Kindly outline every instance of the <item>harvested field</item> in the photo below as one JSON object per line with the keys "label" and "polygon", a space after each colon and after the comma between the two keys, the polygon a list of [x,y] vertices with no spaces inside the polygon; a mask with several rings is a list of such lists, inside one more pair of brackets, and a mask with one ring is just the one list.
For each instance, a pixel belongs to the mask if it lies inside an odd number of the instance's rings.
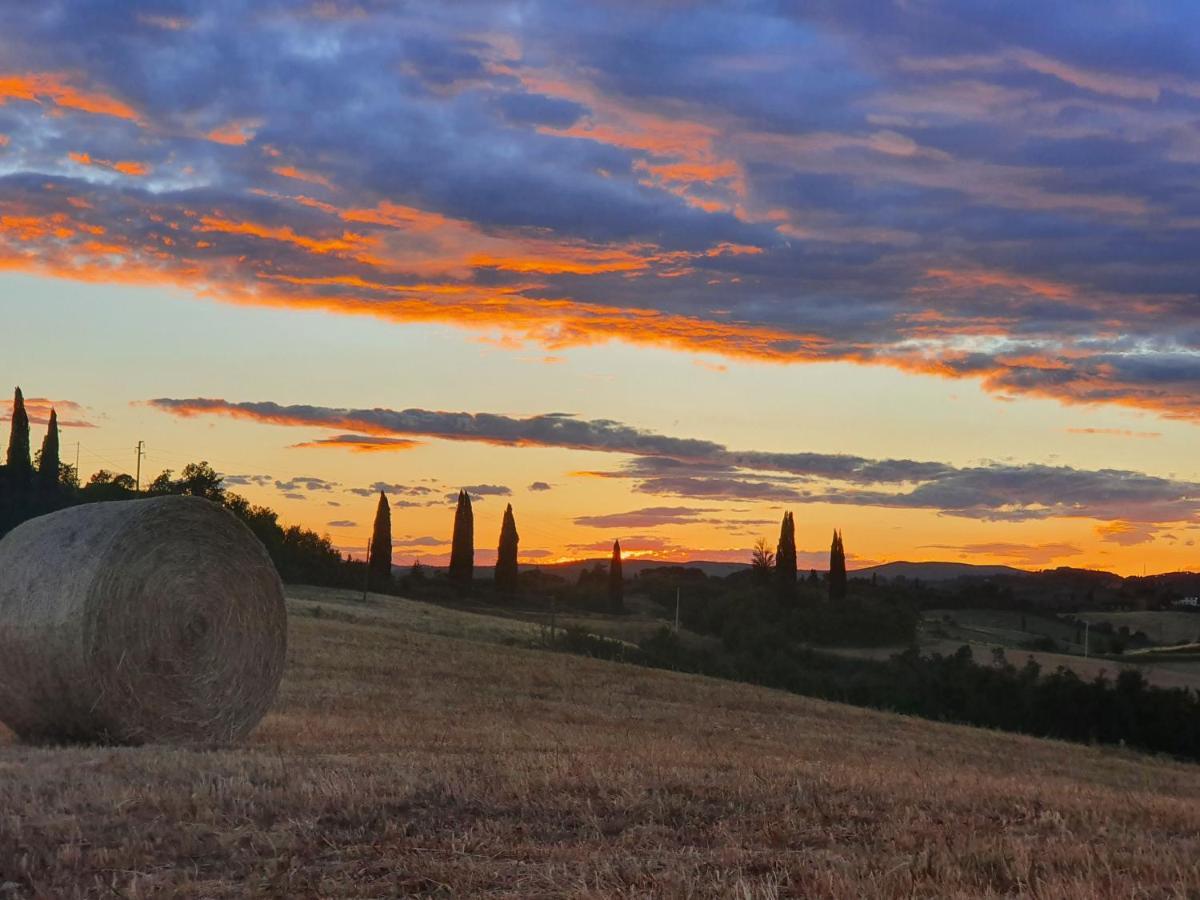
{"label": "harvested field", "polygon": [[[403,623],[415,612],[393,599],[352,620],[292,614],[288,665],[278,705],[242,748],[213,750],[0,747],[0,895],[77,896],[398,896],[894,896],[1183,897],[1200,893],[1200,768],[1171,761],[940,724],[816,701],[737,684],[414,630]],[[320,593],[307,589],[299,602],[319,603]]]}

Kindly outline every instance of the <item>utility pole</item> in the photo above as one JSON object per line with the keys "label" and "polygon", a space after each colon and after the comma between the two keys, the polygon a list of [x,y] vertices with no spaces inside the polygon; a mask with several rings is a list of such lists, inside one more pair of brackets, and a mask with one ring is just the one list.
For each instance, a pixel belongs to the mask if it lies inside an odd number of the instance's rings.
{"label": "utility pole", "polygon": [[142,458],[144,457],[144,441],[139,439],[136,449],[137,458],[136,465],[135,492],[140,493],[140,474]]}
{"label": "utility pole", "polygon": [[677,636],[679,632],[680,597],[680,589],[677,585],[675,612],[674,623],[674,630]]}
{"label": "utility pole", "polygon": [[1085,659],[1088,658],[1089,652],[1089,640],[1090,622],[1085,621],[1085,630],[1084,653]]}

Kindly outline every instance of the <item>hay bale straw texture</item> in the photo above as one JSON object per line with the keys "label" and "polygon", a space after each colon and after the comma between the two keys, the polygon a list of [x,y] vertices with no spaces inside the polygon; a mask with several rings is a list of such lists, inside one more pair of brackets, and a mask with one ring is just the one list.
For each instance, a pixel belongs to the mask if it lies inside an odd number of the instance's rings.
{"label": "hay bale straw texture", "polygon": [[0,719],[26,741],[96,741],[116,743],[223,743],[244,736],[259,722],[276,695],[286,656],[286,612],[280,579],[263,546],[244,524],[222,507],[200,498],[171,496],[141,500],[91,504],[65,509],[24,523],[0,541]]}

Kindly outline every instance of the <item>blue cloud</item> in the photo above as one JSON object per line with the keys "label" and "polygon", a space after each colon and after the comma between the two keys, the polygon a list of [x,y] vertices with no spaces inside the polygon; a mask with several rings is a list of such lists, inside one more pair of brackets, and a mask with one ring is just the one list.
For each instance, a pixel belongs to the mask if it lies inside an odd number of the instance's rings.
{"label": "blue cloud", "polygon": [[[1194,418],[1200,327],[1195,309],[1200,208],[1200,11],[1183,1],[1136,7],[1085,3],[832,2],[704,7],[619,3],[456,3],[418,9],[380,2],[169,2],[112,4],[49,0],[33,15],[13,4],[0,9],[0,57],[9,86],[0,98],[0,199],[12,223],[0,231],[0,262],[69,276],[128,271],[238,296],[331,306],[372,304],[381,314],[493,326],[519,320],[533,339],[585,342],[603,336],[780,359],[854,359],[979,379],[989,389],[1149,407]],[[651,329],[645,312],[675,318]]]}

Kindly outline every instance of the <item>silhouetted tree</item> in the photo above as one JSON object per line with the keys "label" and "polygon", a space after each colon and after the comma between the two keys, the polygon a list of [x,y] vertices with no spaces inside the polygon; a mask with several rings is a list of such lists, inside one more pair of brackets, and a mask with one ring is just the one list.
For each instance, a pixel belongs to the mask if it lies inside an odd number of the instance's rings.
{"label": "silhouetted tree", "polygon": [[460,490],[456,509],[448,574],[451,580],[465,587],[471,586],[473,578],[473,513],[469,494],[464,490]]}
{"label": "silhouetted tree", "polygon": [[518,551],[519,539],[511,504],[508,504],[503,517],[499,539],[497,560],[495,568],[495,582],[497,590],[504,594],[511,595],[516,593],[518,585]]}
{"label": "silhouetted tree", "polygon": [[174,480],[172,470],[165,470],[151,482],[148,491],[152,494],[181,494],[202,497],[216,503],[224,504],[226,492],[223,483],[223,478],[205,461],[187,464],[182,471],[179,479]]}
{"label": "silhouetted tree", "polygon": [[753,548],[751,562],[752,570],[757,580],[762,583],[766,583],[775,565],[775,555],[770,549],[766,539],[760,537]]}
{"label": "silhouetted tree", "polygon": [[38,478],[40,490],[45,498],[49,498],[54,494],[59,482],[60,468],[60,449],[58,425],[56,411],[52,409],[50,415],[47,432],[43,442],[39,459]]}
{"label": "silhouetted tree", "polygon": [[86,485],[80,491],[81,498],[86,502],[121,500],[130,499],[134,494],[136,484],[133,476],[123,473],[115,474],[105,469],[100,469],[93,474]]}
{"label": "silhouetted tree", "polygon": [[390,588],[392,581],[392,543],[390,509],[386,494],[381,490],[375,518],[368,559],[368,582],[373,590],[381,591]]}
{"label": "silhouetted tree", "polygon": [[844,547],[841,534],[835,529],[831,546],[829,578],[829,596],[831,601],[840,601],[846,597],[847,582]]}
{"label": "silhouetted tree", "polygon": [[619,540],[615,540],[613,547],[612,556],[608,573],[608,591],[609,611],[615,614],[624,613],[624,604],[623,600],[624,590],[623,565]]}
{"label": "silhouetted tree", "polygon": [[15,390],[11,417],[10,436],[6,459],[8,476],[15,490],[27,485],[32,473],[30,453],[30,425],[21,390],[18,386]]}
{"label": "silhouetted tree", "polygon": [[793,514],[789,511],[784,514],[775,556],[775,573],[781,596],[788,597],[793,595],[797,577],[797,565]]}

